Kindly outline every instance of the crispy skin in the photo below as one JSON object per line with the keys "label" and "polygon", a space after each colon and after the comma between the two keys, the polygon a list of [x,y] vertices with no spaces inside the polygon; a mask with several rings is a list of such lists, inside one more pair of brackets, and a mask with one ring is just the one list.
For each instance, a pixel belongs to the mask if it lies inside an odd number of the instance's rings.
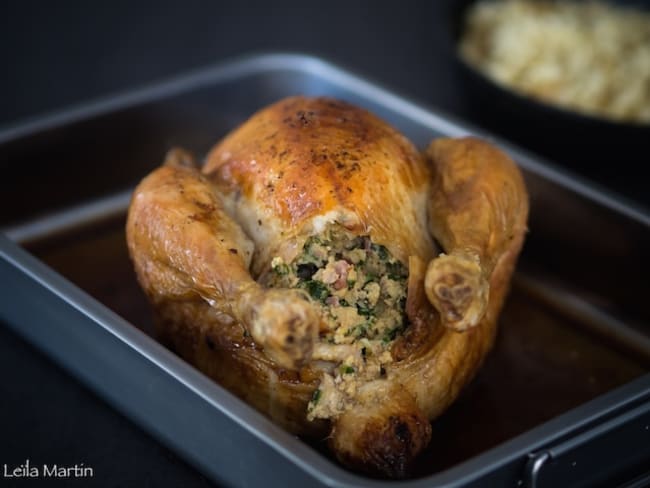
{"label": "crispy skin", "polygon": [[430,230],[448,254],[431,262],[427,271],[425,289],[430,300],[439,311],[446,326],[462,331],[473,326],[483,317],[488,306],[490,290],[497,291],[490,282],[491,276],[503,260],[514,263],[523,243],[528,213],[528,198],[522,178],[515,164],[497,148],[475,138],[467,138],[460,141],[442,138],[432,142],[425,153],[434,167],[434,175],[428,212]]}
{"label": "crispy skin", "polygon": [[296,240],[300,243],[319,222],[336,220],[348,228],[362,233],[369,232],[374,242],[389,243],[394,256],[406,263],[409,255],[417,255],[427,263],[433,256],[435,249],[430,235],[425,231],[430,172],[421,155],[406,138],[372,114],[343,102],[324,98],[314,99],[295,97],[283,101],[259,112],[242,126],[230,134],[209,153],[204,171],[227,199],[233,200],[233,214],[247,234],[255,241],[257,254],[252,271],[257,274],[280,249],[290,256]]}
{"label": "crispy skin", "polygon": [[[416,456],[431,440],[430,420],[443,412],[477,371],[493,341],[498,317],[525,234],[528,202],[523,180],[513,161],[494,147],[475,138],[435,140],[422,155],[398,132],[368,112],[339,101],[323,98],[293,97],[262,110],[216,145],[210,152],[201,173],[184,153],[172,152],[166,165],[149,174],[137,189],[130,208],[127,229],[128,245],[140,282],[155,306],[159,336],[190,362],[295,434],[329,439],[332,450],[343,463],[360,470],[393,477],[404,477]],[[391,347],[394,362],[389,364],[383,377],[360,385],[353,406],[329,421],[307,421],[307,403],[319,384],[322,364],[311,359],[321,321],[309,302],[296,290],[265,289],[256,282],[276,255],[290,262],[308,238],[334,222],[386,246],[394,256],[410,266],[406,312],[411,324]]]}
{"label": "crispy skin", "polygon": [[188,164],[188,158],[174,150],[168,157],[166,164],[144,179],[134,194],[127,223],[127,239],[131,256],[135,263],[140,283],[154,304],[164,303],[170,299],[185,300],[199,297],[210,303],[221,315],[241,323],[273,360],[285,367],[297,367],[309,360],[318,331],[319,318],[309,303],[293,290],[265,290],[253,280],[248,271],[254,245],[225,211],[221,198],[197,169]]}

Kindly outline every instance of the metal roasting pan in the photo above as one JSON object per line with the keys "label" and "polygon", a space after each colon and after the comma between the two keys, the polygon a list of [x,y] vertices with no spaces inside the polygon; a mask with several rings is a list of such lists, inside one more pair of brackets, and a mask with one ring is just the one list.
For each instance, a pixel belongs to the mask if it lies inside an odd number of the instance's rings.
{"label": "metal roasting pan", "polygon": [[[650,215],[646,210],[576,178],[507,143],[435,111],[418,105],[319,59],[295,54],[264,54],[242,58],[143,89],[42,118],[0,131],[0,204],[5,212],[0,219],[0,320],[63,367],[116,408],[220,484],[240,486],[422,487],[445,486],[642,486],[650,481],[650,264]],[[293,94],[327,95],[341,98],[368,109],[390,122],[422,148],[434,137],[474,134],[490,139],[509,152],[523,169],[531,197],[530,230],[501,320],[497,342],[479,374],[450,409],[433,423],[433,439],[411,479],[399,481],[371,479],[346,470],[330,458],[322,442],[309,443],[290,435],[152,339],[150,310],[137,284],[126,250],[124,234],[125,213],[134,184],[160,163],[170,146],[181,145],[201,156],[222,136],[264,105]],[[539,137],[553,137],[552,128],[544,128]]]}

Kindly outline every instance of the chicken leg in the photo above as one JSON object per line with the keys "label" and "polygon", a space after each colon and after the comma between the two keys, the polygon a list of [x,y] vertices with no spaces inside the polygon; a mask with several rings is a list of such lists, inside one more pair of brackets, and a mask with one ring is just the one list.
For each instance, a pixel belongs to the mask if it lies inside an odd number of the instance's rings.
{"label": "chicken leg", "polygon": [[519,237],[525,234],[527,214],[527,198],[522,178],[514,163],[495,147],[475,138],[455,139],[439,138],[430,143],[425,155],[433,166],[432,198],[429,205],[429,231],[446,252],[429,263],[425,280],[425,290],[430,301],[440,313],[443,325],[461,332],[477,325],[486,312],[490,293],[490,276],[498,261],[518,252],[521,245]]}
{"label": "chicken leg", "polygon": [[188,154],[180,150],[173,150],[169,154],[164,165],[145,178],[135,192],[130,209],[127,230],[130,254],[137,266],[141,284],[154,303],[173,298],[183,300],[198,295],[218,311],[243,325],[258,344],[264,348],[267,355],[284,367],[295,369],[309,360],[316,340],[320,319],[304,295],[295,290],[264,289],[251,277],[249,270],[254,246],[241,229],[227,214],[216,192],[212,190],[211,185],[197,170]]}

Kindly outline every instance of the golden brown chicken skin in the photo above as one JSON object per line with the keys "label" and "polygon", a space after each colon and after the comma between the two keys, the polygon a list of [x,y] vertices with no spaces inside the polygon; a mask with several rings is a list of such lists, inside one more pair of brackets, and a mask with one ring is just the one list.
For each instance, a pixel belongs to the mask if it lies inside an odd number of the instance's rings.
{"label": "golden brown chicken skin", "polygon": [[127,224],[127,240],[139,281],[153,304],[159,336],[179,354],[290,431],[308,437],[327,438],[334,455],[346,465],[362,471],[394,477],[405,476],[413,460],[431,439],[430,421],[445,410],[474,375],[493,342],[497,320],[525,234],[528,208],[527,194],[518,168],[503,152],[476,138],[434,140],[423,154],[393,128],[366,111],[337,100],[293,96],[260,111],[212,148],[201,170],[183,150],[171,151],[164,165],[147,176],[134,192]]}

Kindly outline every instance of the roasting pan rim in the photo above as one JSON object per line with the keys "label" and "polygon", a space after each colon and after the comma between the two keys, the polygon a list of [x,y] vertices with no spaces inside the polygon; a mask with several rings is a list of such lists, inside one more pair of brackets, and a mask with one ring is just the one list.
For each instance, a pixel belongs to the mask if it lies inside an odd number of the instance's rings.
{"label": "roasting pan rim", "polygon": [[[566,433],[588,418],[592,421],[614,409],[620,408],[631,402],[650,396],[650,373],[639,378],[455,466],[427,477],[401,482],[375,481],[349,473],[326,459],[307,463],[297,454],[289,452],[293,442],[289,436],[260,415],[254,412],[255,423],[237,416],[235,411],[222,412],[262,439],[267,445],[281,452],[298,466],[328,486],[425,486],[435,482],[444,485],[461,485],[473,481],[494,470],[496,464],[503,464]],[[412,103],[317,57],[292,54],[277,53],[248,56],[199,71],[194,74],[117,97],[35,120],[0,132],[0,144],[66,123],[109,112],[118,108],[189,89],[193,83],[215,83],[257,72],[287,69],[323,76],[340,83],[352,83],[352,88],[361,91],[360,95],[368,98],[379,97],[390,111],[401,104],[406,113],[425,124],[442,123],[455,135],[471,132],[481,135],[485,133],[419,107]],[[110,329],[111,321],[123,328],[127,325],[134,330],[135,336],[127,334],[119,338],[137,354],[143,354],[133,345],[142,343],[137,334],[142,334],[147,341],[151,339],[85,293],[32,258],[23,256],[24,252],[6,238],[0,241],[0,255],[7,264],[21,267],[24,274],[37,283],[46,286],[68,304],[74,299],[79,310],[114,335],[117,329]],[[649,228],[650,218],[645,210],[618,200],[615,196],[604,194],[578,179],[574,180],[564,173],[542,163],[506,142],[487,135],[515,155],[524,168],[597,202]],[[174,363],[161,346],[154,342],[155,346],[147,345],[148,359]],[[25,226],[4,230],[9,235],[21,240],[20,231]],[[248,412],[249,407],[233,397],[234,404]],[[282,440],[281,444],[266,435],[269,430]],[[199,386],[205,381],[192,377],[196,373],[187,373]],[[196,386],[194,393],[204,395],[203,387]],[[221,394],[229,398],[230,394],[224,390]],[[172,382],[180,379],[172,375]]]}

